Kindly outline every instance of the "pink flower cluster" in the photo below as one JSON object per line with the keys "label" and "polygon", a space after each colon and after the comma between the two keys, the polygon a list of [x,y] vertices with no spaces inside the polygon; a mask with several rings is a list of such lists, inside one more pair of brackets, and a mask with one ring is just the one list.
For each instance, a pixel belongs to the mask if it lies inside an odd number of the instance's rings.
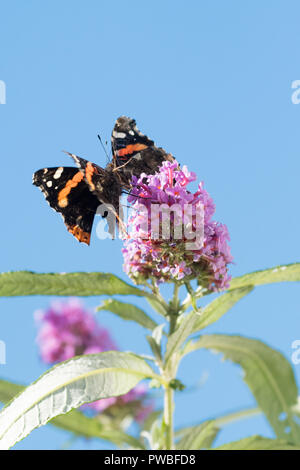
{"label": "pink flower cluster", "polygon": [[[125,272],[137,283],[146,281],[151,278],[157,283],[175,280],[179,281],[184,280],[198,279],[199,284],[211,290],[217,291],[228,287],[230,279],[228,272],[228,264],[232,262],[232,258],[228,244],[229,236],[226,226],[212,220],[215,208],[212,198],[203,188],[203,182],[199,184],[196,192],[192,193],[186,189],[188,184],[196,179],[196,175],[188,170],[186,166],[181,169],[176,161],[172,162],[166,161],[155,175],[141,174],[139,178],[133,177],[133,189],[128,199],[132,204],[133,213],[129,220],[129,232],[128,237],[125,241],[123,251]],[[184,227],[189,224],[192,233],[199,229],[200,211],[202,219],[202,243],[192,249],[185,249],[189,240],[184,235],[179,239],[174,236],[174,230],[178,225],[175,212],[183,214],[182,223]],[[166,206],[173,210],[169,214],[170,227],[169,238],[153,236],[153,221],[158,219],[152,215],[158,204]],[[190,218],[186,218],[184,212],[189,205]],[[160,218],[160,230],[162,231],[163,218]]]}
{"label": "pink flower cluster", "polygon": [[111,350],[116,350],[117,348],[108,331],[104,328],[98,325],[93,315],[85,310],[79,300],[75,298],[72,298],[64,302],[53,302],[48,310],[36,312],[36,318],[40,326],[37,338],[41,357],[44,362],[50,364],[63,361],[77,355],[101,352]]}
{"label": "pink flower cluster", "polygon": [[[115,343],[112,339],[107,329],[100,326],[93,315],[85,309],[79,299],[72,298],[67,301],[61,302],[53,302],[47,311],[38,310],[35,315],[39,328],[37,339],[40,351],[40,355],[43,361],[48,364],[52,364],[66,360],[78,355],[100,353],[106,351],[118,349]],[[89,408],[98,413],[108,409],[112,405],[122,405],[132,402],[137,402],[134,419],[138,422],[142,422],[152,410],[154,404],[146,402],[147,388],[142,384],[140,384],[125,395],[103,399],[97,401],[86,405],[82,408]]]}

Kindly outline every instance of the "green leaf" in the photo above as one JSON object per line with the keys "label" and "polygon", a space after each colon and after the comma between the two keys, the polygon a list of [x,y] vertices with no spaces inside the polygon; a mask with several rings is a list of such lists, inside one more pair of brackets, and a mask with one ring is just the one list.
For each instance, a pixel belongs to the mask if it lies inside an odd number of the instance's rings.
{"label": "green leaf", "polygon": [[90,273],[81,272],[75,273],[46,273],[42,274],[26,271],[18,271],[16,272],[9,272],[0,274],[0,296],[46,295],[65,296],[86,296],[109,295],[136,295],[138,296],[151,295],[138,288],[128,284],[113,274],[107,273],[98,273],[94,272]]}
{"label": "green leaf", "polygon": [[[50,421],[49,424],[73,433],[74,434],[88,438],[98,438],[112,442],[117,445],[128,444],[133,447],[138,448],[144,448],[140,441],[122,431],[108,427],[106,421],[105,425],[100,422],[101,417],[94,418],[86,416],[81,412],[74,409],[64,415],[60,415]],[[9,382],[4,380],[0,380],[0,402],[6,404],[27,387],[25,386]]]}
{"label": "green leaf", "polygon": [[51,419],[57,416],[68,412],[73,408],[77,408],[83,404],[105,398],[125,394],[130,390],[141,380],[145,378],[160,379],[143,359],[133,354],[115,351],[79,356],[54,366],[13,400],[0,412],[0,449],[8,449],[27,435],[34,429],[45,424]]}
{"label": "green leaf", "polygon": [[130,321],[134,321],[147,329],[152,330],[157,326],[156,322],[151,319],[143,310],[129,303],[125,303],[114,299],[108,299],[103,302],[97,309],[97,311],[106,310],[104,311],[109,311],[117,315],[123,319]]}
{"label": "green leaf", "polygon": [[266,416],[274,430],[278,438],[290,441],[288,442],[300,443],[300,428],[293,419],[293,413],[291,408],[297,403],[297,388],[292,368],[290,364],[283,355],[260,341],[238,336],[214,335],[205,335],[188,347],[191,351],[200,348],[205,348],[224,353],[225,358],[229,359],[236,363],[241,365],[245,372],[244,379],[252,392],[260,408]]}
{"label": "green leaf", "polygon": [[147,336],[146,338],[155,357],[157,361],[158,366],[161,367],[163,366],[162,360],[161,343],[161,342],[163,331],[165,324],[159,324],[161,325],[157,325],[153,330],[151,336]]}
{"label": "green leaf", "polygon": [[199,317],[199,313],[195,312],[192,312],[187,315],[183,317],[181,322],[177,330],[169,336],[166,349],[165,361],[166,365],[172,355],[178,351],[180,347],[194,330],[194,326],[197,321]]}
{"label": "green leaf", "polygon": [[22,385],[17,384],[4,380],[0,380],[0,402],[4,403],[5,404],[22,391],[25,387]]}
{"label": "green leaf", "polygon": [[142,432],[142,436],[146,438],[149,442],[151,450],[161,450],[163,447],[165,438],[164,433],[164,428],[161,423],[161,419],[158,419],[153,422],[149,432],[145,431]]}
{"label": "green leaf", "polygon": [[215,417],[215,422],[216,426],[222,428],[227,425],[232,423],[233,422],[263,414],[259,407],[251,407],[253,408],[249,408],[243,409],[222,415],[216,418]]}
{"label": "green leaf", "polygon": [[64,415],[60,415],[53,419],[49,423],[79,436],[83,436],[87,438],[99,438],[113,443],[117,445],[122,445],[126,444],[136,448],[143,449],[144,447],[139,440],[119,429],[116,429],[106,423],[102,423],[99,417],[92,418],[86,416],[81,412],[76,410],[72,410]]}
{"label": "green leaf", "polygon": [[290,444],[283,440],[277,439],[273,439],[265,438],[256,434],[255,436],[248,437],[241,440],[232,442],[213,449],[216,450],[300,450],[300,446],[295,446]]}
{"label": "green leaf", "polygon": [[155,295],[152,296],[148,296],[147,299],[148,302],[153,309],[161,315],[166,317],[168,312],[167,309],[163,304],[164,303],[160,302],[156,297],[155,299]]}
{"label": "green leaf", "polygon": [[193,330],[193,334],[194,333],[210,325],[218,320],[222,316],[231,308],[242,298],[248,294],[253,290],[253,286],[247,286],[242,288],[232,290],[218,297],[206,306],[200,313],[199,318],[195,323]]}
{"label": "green leaf", "polygon": [[158,420],[161,416],[162,414],[162,410],[160,409],[158,410],[152,411],[146,418],[144,422],[143,423],[143,431],[149,431],[151,428],[154,422]]}
{"label": "green leaf", "polygon": [[197,426],[187,428],[180,430],[180,434],[183,434],[183,436],[176,445],[177,450],[198,450],[210,448],[217,435],[219,430],[216,426],[214,420],[211,421],[207,421]]}
{"label": "green leaf", "polygon": [[258,285],[281,282],[294,281],[300,281],[300,263],[293,263],[295,264],[277,266],[277,267],[267,269],[254,272],[238,277],[231,279],[230,286],[229,290],[231,290],[251,285]]}
{"label": "green leaf", "polygon": [[164,322],[163,324],[157,325],[155,329],[152,332],[152,336],[158,345],[161,346],[162,335],[165,334],[163,330],[164,330],[165,324]]}
{"label": "green leaf", "polygon": [[161,364],[162,358],[161,351],[161,347],[153,337],[149,335],[150,336],[146,336],[146,338],[154,355],[159,364]]}

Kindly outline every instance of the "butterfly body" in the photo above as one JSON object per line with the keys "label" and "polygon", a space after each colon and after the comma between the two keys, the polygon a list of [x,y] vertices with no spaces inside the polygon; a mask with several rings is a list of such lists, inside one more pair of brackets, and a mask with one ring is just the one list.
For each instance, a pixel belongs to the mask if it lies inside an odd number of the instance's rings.
{"label": "butterfly body", "polygon": [[116,122],[112,134],[111,138],[113,158],[113,162],[121,180],[122,184],[125,188],[130,189],[131,185],[131,180],[133,175],[139,177],[141,173],[154,174],[165,160],[173,160],[173,157],[163,149],[155,146],[153,141],[139,131],[136,125],[136,121],[125,116],[121,116]]}
{"label": "butterfly body", "polygon": [[[152,174],[156,172],[164,160],[173,160],[173,157],[162,149],[155,146],[153,141],[139,131],[134,120],[122,115],[116,122],[112,134],[112,161],[104,168],[97,165],[74,154],[66,152],[74,161],[78,168],[64,167],[44,168],[34,173],[32,183],[41,189],[48,203],[53,209],[61,214],[68,230],[77,240],[89,245],[94,218],[99,206],[104,205],[108,207],[105,215],[112,214],[122,225],[122,213],[120,205],[120,199],[123,189],[130,190],[132,177],[134,175],[138,177],[141,173]],[[110,225],[112,219],[108,216],[109,232],[114,231],[114,226]]]}

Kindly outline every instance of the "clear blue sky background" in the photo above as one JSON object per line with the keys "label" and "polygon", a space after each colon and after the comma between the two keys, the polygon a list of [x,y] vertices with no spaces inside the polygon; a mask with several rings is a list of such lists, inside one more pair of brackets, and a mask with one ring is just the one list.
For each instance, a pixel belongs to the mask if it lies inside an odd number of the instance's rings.
{"label": "clear blue sky background", "polygon": [[[56,0],[49,2],[19,1],[1,3],[0,56],[0,77],[7,85],[7,105],[0,105],[1,205],[1,271],[27,269],[41,272],[104,271],[126,278],[122,270],[121,241],[97,240],[94,233],[91,247],[80,245],[66,230],[60,216],[49,208],[40,192],[30,184],[33,171],[42,167],[71,164],[61,150],[65,149],[104,165],[107,161],[97,139],[97,133],[108,139],[115,119],[123,114],[135,117],[141,129],[196,173],[216,202],[216,219],[228,225],[235,264],[230,271],[235,275],[299,260],[300,105],[291,104],[292,81],[300,78],[300,60],[299,1],[247,1],[158,1],[144,2]],[[209,329],[210,333],[240,334],[263,340],[291,358],[291,341],[300,339],[299,318],[299,285],[290,283],[258,288]],[[177,395],[176,426],[189,425],[225,412],[255,404],[237,366],[221,362],[219,357],[202,351],[186,359],[178,376],[190,387],[206,375],[206,383],[195,392]],[[7,365],[0,365],[0,377],[23,383],[34,381],[46,368],[39,360],[35,340],[34,310],[48,306],[51,299],[44,297],[1,299],[0,337],[7,345]],[[142,353],[149,351],[141,329],[102,312],[100,321],[109,328],[122,349]],[[15,446],[19,449],[54,449],[63,446],[69,434],[46,425]],[[253,418],[226,427],[218,439],[218,444],[257,433],[267,436],[274,435],[264,418]],[[106,448],[106,443],[77,441],[70,448]],[[85,303],[93,309],[99,302],[98,298],[88,298]],[[300,365],[294,368],[299,383]]]}

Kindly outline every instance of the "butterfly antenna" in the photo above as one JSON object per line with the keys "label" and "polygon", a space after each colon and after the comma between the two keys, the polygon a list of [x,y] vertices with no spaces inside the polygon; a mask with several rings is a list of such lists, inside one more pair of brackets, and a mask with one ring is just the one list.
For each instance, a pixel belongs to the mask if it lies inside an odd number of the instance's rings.
{"label": "butterfly antenna", "polygon": [[[110,160],[110,158],[106,148],[105,145],[104,145],[100,135],[98,134],[97,136],[104,151],[107,158],[107,162],[111,161]],[[107,146],[107,141],[106,144]]]}
{"label": "butterfly antenna", "polygon": [[127,192],[127,191],[123,189],[122,192],[122,194],[129,195],[133,197],[134,197],[142,199],[152,199],[152,197],[148,197],[132,194],[131,192]]}

